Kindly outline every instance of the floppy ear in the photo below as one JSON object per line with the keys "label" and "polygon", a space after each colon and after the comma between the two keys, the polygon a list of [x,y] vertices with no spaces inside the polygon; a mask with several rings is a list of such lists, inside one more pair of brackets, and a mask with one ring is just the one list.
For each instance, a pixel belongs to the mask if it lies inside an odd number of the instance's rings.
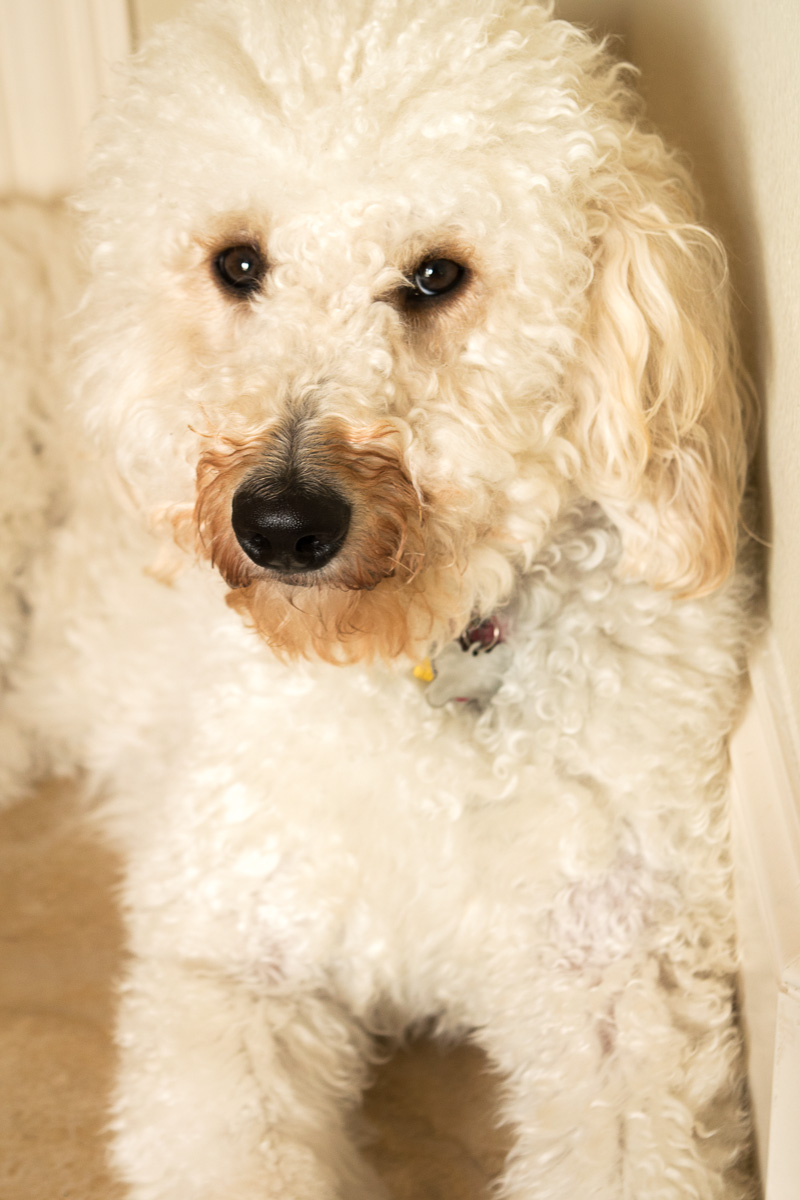
{"label": "floppy ear", "polygon": [[605,179],[595,201],[595,252],[583,351],[574,376],[575,422],[572,434],[581,459],[583,493],[601,504],[620,529],[623,546],[622,572],[692,596],[710,591],[726,578],[735,558],[739,509],[746,467],[740,378],[730,316],[725,255],[713,237],[691,221],[689,185],[656,139],[640,135],[640,156],[635,170],[623,168]]}

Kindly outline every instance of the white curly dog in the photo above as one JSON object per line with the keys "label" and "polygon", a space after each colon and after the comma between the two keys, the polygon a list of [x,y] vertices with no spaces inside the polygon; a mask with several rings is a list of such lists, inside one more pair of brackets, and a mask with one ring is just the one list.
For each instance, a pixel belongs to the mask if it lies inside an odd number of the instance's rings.
{"label": "white curly dog", "polygon": [[[700,225],[684,169],[637,117],[624,67],[541,4],[495,0],[212,0],[156,33],[101,116],[81,208],[90,274],[67,368],[44,352],[47,320],[32,323],[9,388],[34,403],[6,405],[6,510],[6,789],[20,791],[33,770],[85,770],[101,824],[125,851],[130,960],[120,1002],[113,1159],[134,1200],[376,1200],[387,1193],[358,1150],[354,1127],[374,1039],[428,1019],[441,1035],[472,1039],[504,1078],[503,1116],[517,1136],[498,1189],[504,1200],[729,1200],[750,1195],[745,1084],[735,1005],[736,968],[726,804],[726,739],[739,705],[749,583],[736,563],[745,437],[722,251]],[[49,218],[7,212],[5,259],[33,290],[59,263]],[[72,406],[62,403],[64,369],[76,376]],[[22,318],[6,295],[7,330]]]}

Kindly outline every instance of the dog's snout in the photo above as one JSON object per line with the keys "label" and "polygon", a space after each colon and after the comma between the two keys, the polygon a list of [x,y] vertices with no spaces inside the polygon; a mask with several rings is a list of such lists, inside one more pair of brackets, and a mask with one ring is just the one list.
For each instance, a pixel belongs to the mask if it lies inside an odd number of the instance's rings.
{"label": "dog's snout", "polygon": [[351,506],[339,493],[330,488],[313,488],[297,484],[290,485],[279,491],[266,492],[256,485],[245,483],[235,492],[232,503],[231,522],[238,543],[251,560],[259,566],[288,574],[306,573],[320,569],[332,560],[344,544],[350,524]]}

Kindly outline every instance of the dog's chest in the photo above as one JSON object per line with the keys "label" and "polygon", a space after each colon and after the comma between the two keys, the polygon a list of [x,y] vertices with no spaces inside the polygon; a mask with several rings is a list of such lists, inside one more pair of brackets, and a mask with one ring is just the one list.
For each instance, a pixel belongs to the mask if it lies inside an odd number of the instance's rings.
{"label": "dog's chest", "polygon": [[[341,963],[370,996],[383,972],[415,976],[417,959],[444,964],[467,955],[466,932],[473,945],[478,927],[489,940],[504,926],[530,931],[530,942],[546,942],[554,898],[580,881],[596,898],[621,887],[641,888],[640,877],[647,873],[636,809],[624,800],[642,770],[641,754],[631,749],[632,768],[620,763],[615,780],[604,779],[616,754],[613,697],[605,697],[605,713],[586,701],[578,721],[573,680],[546,637],[553,680],[508,682],[520,695],[494,710],[459,704],[435,711],[410,673],[278,665],[260,654],[238,657],[236,637],[222,678],[191,691],[193,735],[167,771],[129,882],[144,947],[179,935],[182,955],[269,981],[305,978]],[[657,802],[641,829],[656,843],[660,834]],[[517,676],[541,669],[519,648]],[[598,771],[580,773],[596,757]],[[605,725],[608,748],[597,733]]]}
{"label": "dog's chest", "polygon": [[[703,606],[676,608],[636,590],[608,586],[596,576],[548,600],[539,584],[508,635],[510,664],[498,694],[484,707],[454,702],[435,710],[410,670],[280,664],[223,604],[220,589],[188,576],[171,591],[140,578],[111,592],[106,578],[73,620],[80,651],[76,663],[93,698],[85,753],[110,789],[109,820],[122,830],[131,862],[129,885],[134,945],[180,955],[271,980],[305,977],[326,964],[361,962],[366,995],[388,963],[448,962],[471,930],[471,946],[504,927],[531,931],[531,942],[545,943],[559,900],[577,886],[578,907],[563,905],[565,927],[584,928],[578,913],[604,897],[653,895],[652,880],[670,878],[661,891],[681,890],[678,846],[720,768],[735,665]],[[684,866],[696,881],[713,876],[722,838]]]}

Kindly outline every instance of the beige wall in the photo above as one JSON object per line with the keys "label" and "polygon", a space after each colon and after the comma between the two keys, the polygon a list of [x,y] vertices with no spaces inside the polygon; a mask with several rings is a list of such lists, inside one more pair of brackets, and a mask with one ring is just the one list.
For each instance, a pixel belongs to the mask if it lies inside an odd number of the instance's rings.
{"label": "beige wall", "polygon": [[88,146],[88,126],[102,94],[116,86],[115,63],[130,51],[129,18],[125,0],[0,0],[0,194],[21,194],[52,198],[74,190]]}
{"label": "beige wall", "polygon": [[139,41],[145,37],[154,24],[173,16],[189,4],[192,0],[128,0],[135,35]]}
{"label": "beige wall", "polygon": [[[800,715],[800,620],[796,614],[800,593],[800,366],[800,0],[585,0],[558,0],[559,14],[621,35],[624,51],[642,70],[641,84],[652,118],[672,142],[688,152],[707,200],[709,219],[729,246],[734,284],[741,303],[740,323],[747,362],[755,380],[764,410],[763,444],[759,455],[764,532],[770,541],[769,597],[771,616],[796,711]],[[183,7],[182,0],[132,0],[139,30]]]}

